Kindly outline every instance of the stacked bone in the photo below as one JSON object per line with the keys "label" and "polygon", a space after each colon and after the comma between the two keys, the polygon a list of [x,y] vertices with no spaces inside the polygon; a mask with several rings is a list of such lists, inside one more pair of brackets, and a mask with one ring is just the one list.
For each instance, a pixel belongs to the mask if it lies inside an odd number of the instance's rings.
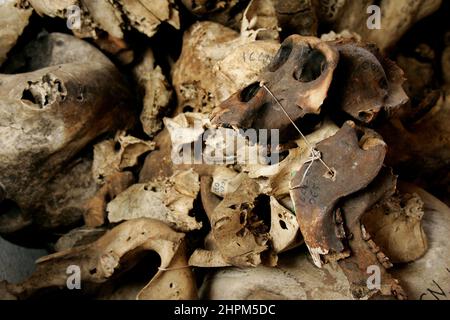
{"label": "stacked bone", "polygon": [[[417,45],[416,58],[392,50],[415,23],[439,9],[441,1],[379,1],[384,30],[367,30],[365,10],[376,1],[282,1],[278,0],[226,1],[149,1],[101,0],[27,1],[11,0],[0,4],[0,24],[10,25],[11,16],[18,21],[13,29],[0,28],[0,93],[0,233],[18,243],[50,241],[53,253],[38,260],[35,272],[21,283],[0,282],[0,298],[26,299],[54,292],[67,294],[67,267],[79,267],[83,295],[99,299],[304,299],[433,298],[432,283],[448,283],[450,208],[415,185],[399,181],[405,178],[430,188],[448,185],[448,121],[449,42],[436,63],[438,54],[427,44]],[[20,39],[34,11],[44,19],[70,18],[78,7],[82,24],[73,29],[73,35],[43,32],[24,45]],[[161,61],[159,47],[141,46],[143,37],[165,46],[159,35],[169,25],[184,32],[179,59]],[[239,150],[229,151],[221,134],[232,136],[245,147],[257,152],[266,151],[275,162],[239,159]],[[246,128],[280,133],[277,146],[247,139],[242,133]],[[178,163],[173,160],[189,145],[201,146],[204,163]],[[429,174],[437,175],[447,174],[437,184],[426,179]],[[433,74],[436,65],[442,66],[442,79]],[[379,273],[379,282],[371,283],[373,269]],[[229,161],[222,163],[214,162],[218,154]],[[192,22],[183,24],[183,14]],[[134,80],[127,82],[121,71]],[[336,32],[320,34],[325,28]],[[244,274],[249,281],[239,281]]]}

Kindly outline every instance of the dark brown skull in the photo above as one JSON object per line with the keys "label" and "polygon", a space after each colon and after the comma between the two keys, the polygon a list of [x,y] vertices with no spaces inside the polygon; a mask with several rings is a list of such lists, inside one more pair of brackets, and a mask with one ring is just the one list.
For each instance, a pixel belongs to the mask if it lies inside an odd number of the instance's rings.
{"label": "dark brown skull", "polygon": [[[314,37],[304,37],[297,35],[292,35],[283,42],[278,52],[260,78],[265,85],[282,104],[291,118],[295,121],[309,114],[319,114],[322,104],[326,97],[339,56],[337,51],[324,42]],[[282,133],[290,126],[290,122],[269,92],[260,86],[260,82],[255,82],[232,96],[221,104],[213,113],[212,123],[219,125],[223,125],[241,128],[268,129],[280,129]]]}
{"label": "dark brown skull", "polygon": [[402,87],[404,81],[403,72],[395,63],[382,56],[377,48],[372,45],[368,45],[347,40],[332,42],[328,43],[340,53],[339,65],[335,72],[334,82],[330,90],[331,109],[340,109],[352,117],[362,122],[369,123],[376,118],[377,114],[383,109],[389,111],[406,103],[408,99]]}

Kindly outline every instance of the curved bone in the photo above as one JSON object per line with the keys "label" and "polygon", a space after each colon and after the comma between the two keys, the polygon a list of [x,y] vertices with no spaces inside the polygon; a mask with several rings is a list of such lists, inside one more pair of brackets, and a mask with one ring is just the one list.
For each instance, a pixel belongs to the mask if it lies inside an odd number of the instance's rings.
{"label": "curved bone", "polygon": [[0,4],[0,64],[1,66],[6,59],[8,53],[16,43],[23,30],[28,24],[29,18],[33,12],[32,8],[27,7],[20,4],[23,1],[14,0],[12,1],[2,1]]}
{"label": "curved bone", "polygon": [[[65,287],[68,276],[66,272],[68,267],[72,265],[80,267],[81,273],[81,282],[86,291],[90,290],[89,286],[95,286],[104,283],[114,275],[121,272],[120,266],[126,266],[128,261],[138,254],[147,251],[156,251],[161,257],[160,269],[146,287],[139,293],[138,298],[169,298],[186,299],[193,298],[195,294],[195,281],[190,268],[184,268],[181,273],[179,267],[187,265],[184,246],[184,234],[175,232],[162,222],[145,218],[125,222],[114,228],[92,244],[78,247],[50,255],[37,260],[37,268],[30,278],[20,284],[15,285],[11,284],[7,286],[9,292],[21,299],[40,293],[44,289],[56,289]],[[149,289],[164,286],[165,290],[154,290],[150,294]]]}
{"label": "curved bone", "polygon": [[[195,282],[195,278],[192,271],[188,266],[188,261],[186,244],[183,240],[178,249],[174,254],[167,270],[161,269],[149,283],[138,293],[137,298],[139,300],[192,300],[198,298],[197,288]],[[162,256],[162,259],[168,259],[170,258]]]}
{"label": "curved bone", "polygon": [[340,199],[366,187],[377,175],[382,166],[386,150],[386,144],[373,131],[365,130],[362,138],[358,140],[357,131],[353,122],[346,122],[340,130],[333,136],[317,144],[317,150],[321,152],[323,161],[335,171],[334,177],[327,176],[328,172],[319,161],[313,162],[306,173],[308,165],[303,165],[291,181],[291,195],[294,202],[297,216],[302,234],[316,264],[321,267],[320,255],[325,255],[333,253],[342,253],[345,248],[342,242],[344,235],[342,223],[336,213],[336,205]]}
{"label": "curved bone", "polygon": [[177,172],[167,180],[146,183],[134,184],[120,194],[107,205],[108,219],[112,223],[144,217],[162,221],[176,230],[186,232],[201,229],[202,224],[196,221],[195,217],[189,215],[200,188],[199,183],[199,176],[191,169],[186,171]]}
{"label": "curved bone", "polygon": [[274,197],[270,197],[271,223],[269,235],[271,240],[272,248],[275,253],[280,253],[299,245],[302,241],[301,235],[299,231],[299,227],[298,222],[295,215],[291,211],[287,209],[277,201]]}

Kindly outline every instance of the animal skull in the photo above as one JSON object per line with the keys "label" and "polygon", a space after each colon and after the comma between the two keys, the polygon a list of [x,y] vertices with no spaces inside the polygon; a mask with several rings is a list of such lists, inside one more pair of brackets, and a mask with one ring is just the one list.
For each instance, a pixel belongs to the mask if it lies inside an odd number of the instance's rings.
{"label": "animal skull", "polygon": [[130,100],[130,93],[122,77],[115,67],[104,55],[88,44],[71,36],[60,34],[50,34],[39,38],[21,55],[16,58],[17,70],[29,72],[14,74],[0,74],[0,94],[3,98],[0,103],[0,198],[12,200],[24,211],[32,212],[46,192],[45,185],[90,142],[101,134],[118,129],[124,123],[129,123],[132,118],[130,111],[126,107]]}
{"label": "animal skull", "polygon": [[339,55],[337,51],[326,43],[314,37],[304,37],[297,35],[292,35],[284,41],[276,55],[258,81],[237,92],[224,102],[213,113],[211,121],[215,124],[241,128],[268,129],[279,129],[283,133],[291,125],[289,119],[282,113],[273,96],[261,87],[261,81],[283,105],[290,117],[295,121],[309,114],[319,114],[323,103],[325,99],[338,61]]}

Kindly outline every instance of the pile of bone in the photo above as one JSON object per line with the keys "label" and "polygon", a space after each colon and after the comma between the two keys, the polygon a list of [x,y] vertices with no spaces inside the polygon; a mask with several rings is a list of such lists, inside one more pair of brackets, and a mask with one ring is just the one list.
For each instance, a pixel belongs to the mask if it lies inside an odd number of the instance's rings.
{"label": "pile of bone", "polygon": [[[0,278],[0,298],[9,299],[78,295],[98,299],[419,299],[436,298],[436,290],[450,287],[450,210],[444,202],[449,202],[450,134],[450,32],[442,31],[443,51],[438,53],[426,44],[417,44],[414,58],[400,50],[398,43],[419,20],[446,9],[439,0],[420,1],[280,0],[225,1],[11,0],[0,3],[0,235],[20,245],[44,248],[50,253],[38,259],[34,273],[15,284]],[[380,5],[383,29],[368,29],[366,9],[372,2]],[[159,46],[169,45],[164,32],[180,35],[178,57],[161,56]],[[51,21],[63,22],[60,32],[35,34],[29,29]],[[71,290],[69,270],[79,271],[81,290]],[[420,187],[444,189],[442,202]],[[248,132],[266,135],[254,138]],[[334,30],[322,35],[319,30]]]}

